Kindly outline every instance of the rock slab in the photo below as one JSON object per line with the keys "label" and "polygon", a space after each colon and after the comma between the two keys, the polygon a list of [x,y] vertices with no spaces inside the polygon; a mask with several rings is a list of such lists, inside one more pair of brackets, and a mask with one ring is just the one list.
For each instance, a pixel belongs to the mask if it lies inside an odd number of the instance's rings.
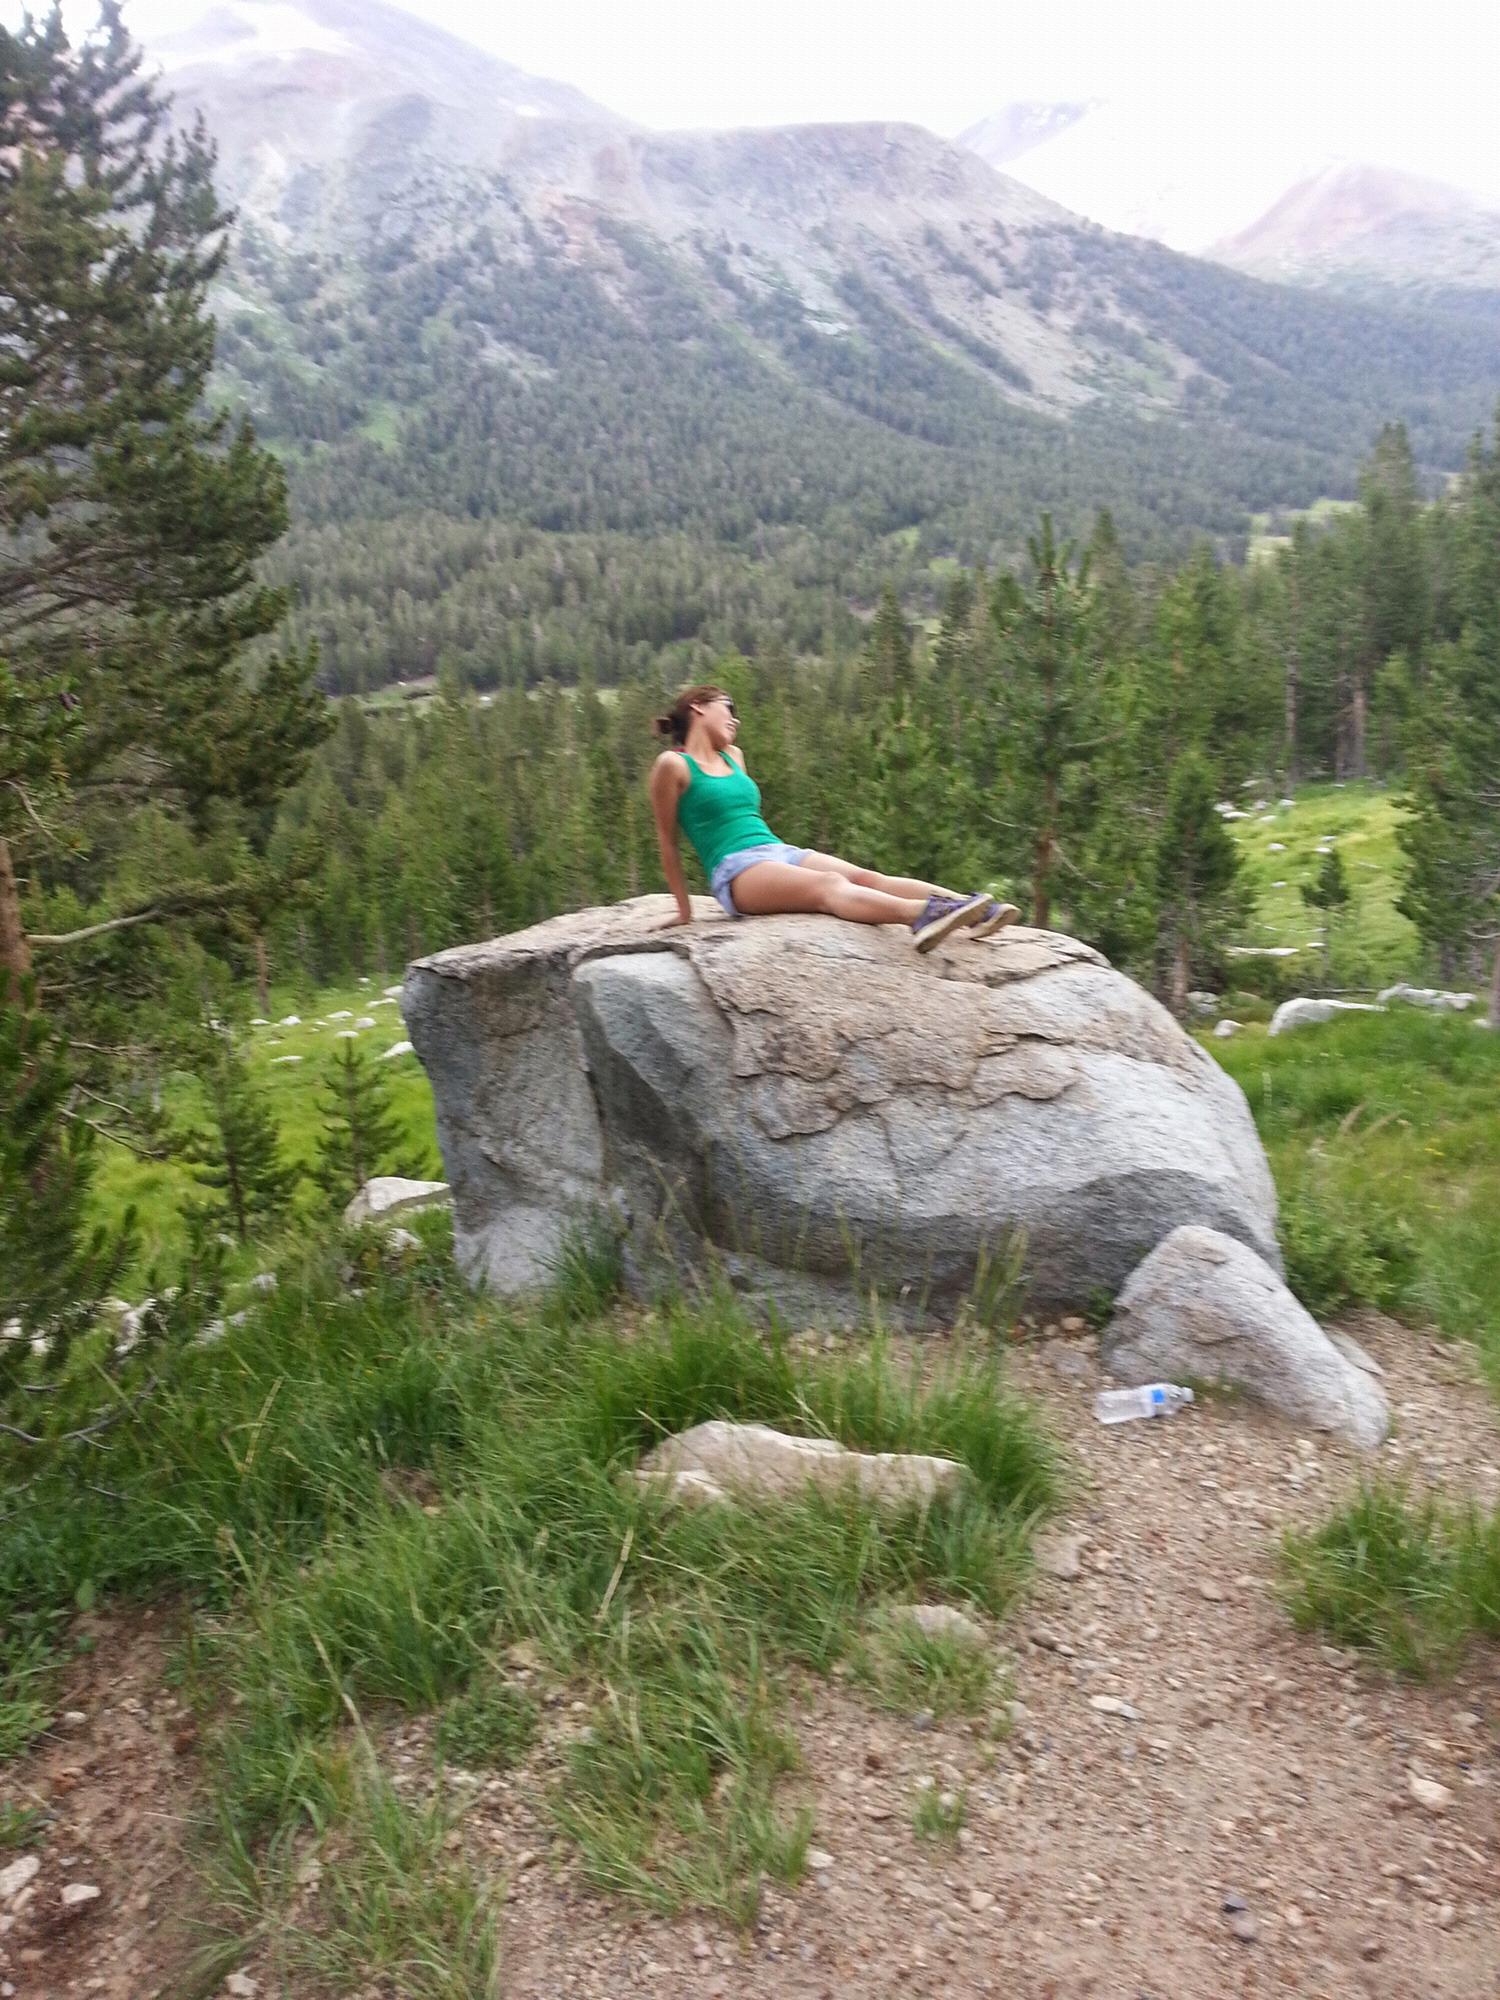
{"label": "rock slab", "polygon": [[922,1454],[858,1454],[829,1439],[794,1436],[763,1425],[710,1420],[663,1441],[643,1460],[635,1475],[645,1485],[663,1484],[673,1498],[694,1505],[735,1498],[784,1501],[798,1498],[810,1487],[831,1495],[853,1489],[874,1503],[898,1506],[927,1505],[940,1496],[956,1493],[968,1480],[967,1469],[957,1461]]}
{"label": "rock slab", "polygon": [[1120,1294],[1100,1351],[1111,1373],[1130,1385],[1192,1377],[1232,1385],[1295,1421],[1370,1448],[1380,1443],[1388,1431],[1388,1406],[1372,1374],[1342,1353],[1270,1268],[1241,1242],[1214,1230],[1189,1225],[1173,1232],[1135,1271]]}
{"label": "rock slab", "polygon": [[1299,997],[1282,1003],[1274,1012],[1267,1033],[1273,1037],[1304,1026],[1322,1024],[1348,1012],[1384,1012],[1383,1007],[1367,1003],[1347,1002],[1334,999]]}
{"label": "rock slab", "polygon": [[1221,1229],[1277,1263],[1275,1190],[1241,1090],[1150,996],[1075,939],[1017,926],[984,943],[960,937],[921,957],[904,932],[806,915],[732,922],[701,898],[691,927],[662,931],[673,905],[659,896],[555,919],[513,936],[444,953],[411,966],[401,1001],[409,1032],[433,1085],[460,1262],[472,1278],[507,1294],[546,1286],[579,1223],[606,1215],[623,1238],[628,1280],[639,1293],[715,1269],[756,1301],[805,1318],[857,1319],[877,1291],[895,1317],[917,1324],[948,1316],[1013,1236],[1021,1237],[1031,1298],[1045,1307],[1076,1308],[1120,1284],[1151,1247],[1184,1222]]}
{"label": "rock slab", "polygon": [[446,1182],[416,1180],[397,1176],[381,1176],[367,1181],[348,1204],[343,1215],[344,1226],[352,1228],[391,1218],[400,1213],[447,1204],[450,1191]]}

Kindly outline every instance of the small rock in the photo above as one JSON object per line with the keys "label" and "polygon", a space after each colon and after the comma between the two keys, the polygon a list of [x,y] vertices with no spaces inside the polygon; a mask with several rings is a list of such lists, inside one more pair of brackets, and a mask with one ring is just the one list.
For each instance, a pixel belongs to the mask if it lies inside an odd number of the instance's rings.
{"label": "small rock", "polygon": [[994,1894],[983,1889],[975,1888],[969,1892],[968,1901],[970,1910],[976,1914],[980,1914],[992,1908],[996,1901]]}
{"label": "small rock", "polygon": [[1453,1795],[1450,1788],[1436,1781],[1425,1778],[1413,1773],[1408,1774],[1408,1786],[1411,1797],[1426,1810],[1435,1814],[1444,1813],[1452,1800]]}
{"label": "small rock", "polygon": [[41,1861],[35,1854],[24,1854],[0,1870],[0,1903],[9,1902],[31,1883],[40,1872]]}
{"label": "small rock", "polygon": [[916,1712],[912,1718],[912,1726],[920,1732],[929,1732],[935,1725],[935,1713],[929,1709],[923,1709]]}
{"label": "small rock", "polygon": [[1206,1579],[1199,1584],[1199,1593],[1204,1601],[1212,1603],[1221,1603],[1225,1601],[1225,1593],[1221,1586],[1212,1580]]}
{"label": "small rock", "polygon": [[1455,1905],[1450,1902],[1445,1902],[1439,1906],[1436,1912],[1436,1921],[1439,1927],[1445,1930],[1450,1929],[1457,1920],[1457,1910]]}
{"label": "small rock", "polygon": [[1381,1941],[1374,1939],[1366,1939],[1359,1946],[1360,1957],[1367,1962],[1372,1962],[1379,1959],[1383,1954],[1385,1947]]}
{"label": "small rock", "polygon": [[62,1725],[69,1728],[79,1728],[85,1726],[88,1721],[88,1716],[85,1711],[77,1709],[71,1709],[64,1712],[61,1718]]}
{"label": "small rock", "polygon": [[1258,1941],[1259,1935],[1259,1928],[1256,1918],[1249,1910],[1241,1910],[1233,1914],[1230,1919],[1230,1930],[1239,1941],[1248,1944]]}
{"label": "small rock", "polygon": [[1089,1696],[1089,1706],[1099,1713],[1134,1721],[1140,1719],[1140,1712],[1128,1701],[1120,1697],[1105,1694]]}
{"label": "small rock", "polygon": [[834,1866],[834,1857],[826,1851],[818,1848],[810,1848],[807,1853],[807,1866],[815,1873],[825,1872]]}
{"label": "small rock", "polygon": [[1062,1581],[1074,1581],[1081,1575],[1081,1552],[1088,1538],[1081,1534],[1044,1529],[1033,1535],[1032,1550],[1037,1566],[1043,1573]]}
{"label": "small rock", "polygon": [[969,1644],[982,1646],[987,1644],[987,1636],[982,1626],[963,1612],[952,1606],[937,1604],[893,1605],[887,1614],[892,1621],[912,1624],[926,1636],[950,1638]]}
{"label": "small rock", "polygon": [[266,1271],[255,1274],[249,1282],[251,1290],[264,1295],[274,1293],[278,1288],[278,1278],[274,1272]]}
{"label": "small rock", "polygon": [[71,1883],[64,1886],[61,1893],[61,1902],[65,1908],[76,1909],[84,1907],[100,1898],[102,1891],[95,1885],[84,1883]]}
{"label": "small rock", "polygon": [[1244,1911],[1249,1907],[1244,1897],[1236,1891],[1227,1891],[1221,1900],[1221,1910],[1227,1914],[1231,1914]]}
{"label": "small rock", "polygon": [[235,2000],[252,2000],[258,1990],[257,1983],[251,1976],[241,1971],[234,1971],[227,1976],[224,1983],[224,1992]]}

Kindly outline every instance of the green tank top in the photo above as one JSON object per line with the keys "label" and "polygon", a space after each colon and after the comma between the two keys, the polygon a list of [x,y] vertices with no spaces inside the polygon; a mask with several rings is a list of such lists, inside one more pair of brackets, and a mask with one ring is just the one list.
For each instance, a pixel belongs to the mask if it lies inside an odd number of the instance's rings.
{"label": "green tank top", "polygon": [[715,868],[727,855],[758,846],[776,843],[777,838],[760,815],[761,791],[748,774],[732,763],[729,772],[717,775],[705,772],[687,752],[683,751],[690,773],[688,786],[679,797],[678,822],[697,854],[707,877],[711,879]]}

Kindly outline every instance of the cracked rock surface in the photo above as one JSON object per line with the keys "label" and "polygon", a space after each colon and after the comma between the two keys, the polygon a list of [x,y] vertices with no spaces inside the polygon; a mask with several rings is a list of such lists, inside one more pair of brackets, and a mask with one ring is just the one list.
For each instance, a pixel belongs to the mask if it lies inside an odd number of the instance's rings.
{"label": "cracked rock surface", "polygon": [[629,1278],[637,1290],[716,1267],[760,1301],[803,1316],[850,1317],[876,1288],[898,1316],[915,1323],[949,1314],[1012,1235],[1021,1235],[1031,1296],[1042,1306],[1080,1305],[1120,1283],[1175,1227],[1197,1223],[1239,1239],[1279,1271],[1273,1184],[1241,1091],[1146,992],[1071,937],[1016,927],[981,943],[958,936],[923,958],[904,932],[800,915],[732,922],[699,898],[692,927],[661,931],[672,901],[658,895],[557,918],[515,935],[420,960],[409,969],[402,1002],[412,1039],[433,1083],[460,1260],[473,1277],[509,1294],[545,1284],[572,1227],[603,1212],[623,1234]]}

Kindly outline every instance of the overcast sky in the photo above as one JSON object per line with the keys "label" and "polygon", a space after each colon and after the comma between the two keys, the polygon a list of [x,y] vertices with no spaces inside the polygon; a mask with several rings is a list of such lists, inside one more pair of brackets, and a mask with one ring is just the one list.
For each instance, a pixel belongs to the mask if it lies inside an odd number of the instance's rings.
{"label": "overcast sky", "polygon": [[[1259,0],[1253,6],[1216,0],[779,0],[540,0],[520,6],[485,0],[409,0],[409,8],[529,70],[570,82],[611,108],[652,127],[782,123],[809,120],[910,119],[949,135],[1011,100],[1098,97],[1155,110],[1188,128],[1206,118],[1250,148],[1262,140],[1282,152],[1366,159],[1445,179],[1500,197],[1500,7],[1495,0]],[[161,31],[207,11],[208,0],[127,0],[127,17],[139,35]]]}

